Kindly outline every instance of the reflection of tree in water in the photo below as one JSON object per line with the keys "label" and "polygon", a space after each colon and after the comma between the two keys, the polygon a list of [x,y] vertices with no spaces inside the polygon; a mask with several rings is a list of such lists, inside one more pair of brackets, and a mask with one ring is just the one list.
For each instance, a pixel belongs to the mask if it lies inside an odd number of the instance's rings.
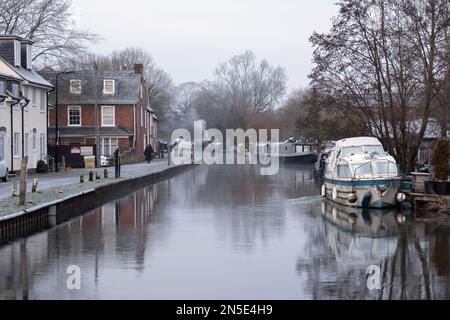
{"label": "reflection of tree in water", "polygon": [[[421,232],[420,226],[412,224],[399,228],[400,233],[395,238],[368,238],[364,239],[355,234],[347,233],[325,220],[322,225],[318,224],[313,228],[305,231],[307,238],[307,245],[297,264],[297,271],[299,275],[305,282],[306,293],[314,299],[388,299],[392,300],[441,299],[450,299],[449,284],[449,232],[442,230],[427,230]],[[382,290],[368,290],[366,280],[366,270],[371,265],[378,265],[381,269]],[[357,249],[362,250],[358,254],[354,253]],[[371,241],[372,248],[366,248]],[[379,250],[371,250],[375,247]]]}

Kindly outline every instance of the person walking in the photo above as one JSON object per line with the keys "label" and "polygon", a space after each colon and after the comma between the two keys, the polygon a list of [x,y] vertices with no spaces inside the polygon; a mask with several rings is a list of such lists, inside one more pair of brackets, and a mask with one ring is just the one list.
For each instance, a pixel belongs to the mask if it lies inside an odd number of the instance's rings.
{"label": "person walking", "polygon": [[148,145],[145,149],[144,153],[146,161],[148,162],[146,163],[151,163],[153,155],[153,149],[151,145]]}

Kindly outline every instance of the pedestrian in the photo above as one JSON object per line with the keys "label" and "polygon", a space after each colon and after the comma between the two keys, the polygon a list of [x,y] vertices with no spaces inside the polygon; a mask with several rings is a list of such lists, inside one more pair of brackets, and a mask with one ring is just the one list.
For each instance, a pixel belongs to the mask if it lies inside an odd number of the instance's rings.
{"label": "pedestrian", "polygon": [[151,145],[148,145],[145,149],[144,153],[146,161],[148,162],[146,163],[151,163],[153,154],[153,149]]}

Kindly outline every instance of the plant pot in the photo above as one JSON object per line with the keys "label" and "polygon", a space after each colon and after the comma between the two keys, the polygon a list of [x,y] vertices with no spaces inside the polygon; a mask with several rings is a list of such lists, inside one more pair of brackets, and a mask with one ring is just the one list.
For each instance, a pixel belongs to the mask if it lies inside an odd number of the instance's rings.
{"label": "plant pot", "polygon": [[437,181],[436,183],[435,181],[435,186],[436,194],[441,195],[450,195],[450,181]]}
{"label": "plant pot", "polygon": [[436,192],[436,181],[426,181],[424,182],[425,186],[425,193],[428,194],[435,194]]}

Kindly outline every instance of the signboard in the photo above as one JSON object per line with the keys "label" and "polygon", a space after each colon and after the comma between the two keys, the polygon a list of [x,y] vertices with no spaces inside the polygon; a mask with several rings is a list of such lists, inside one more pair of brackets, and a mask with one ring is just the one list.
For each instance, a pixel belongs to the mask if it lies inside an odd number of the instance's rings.
{"label": "signboard", "polygon": [[81,156],[93,156],[94,154],[94,148],[91,146],[87,146],[89,147],[82,147],[80,148],[80,152]]}
{"label": "signboard", "polygon": [[71,154],[81,154],[81,148],[79,147],[72,147],[71,152]]}

